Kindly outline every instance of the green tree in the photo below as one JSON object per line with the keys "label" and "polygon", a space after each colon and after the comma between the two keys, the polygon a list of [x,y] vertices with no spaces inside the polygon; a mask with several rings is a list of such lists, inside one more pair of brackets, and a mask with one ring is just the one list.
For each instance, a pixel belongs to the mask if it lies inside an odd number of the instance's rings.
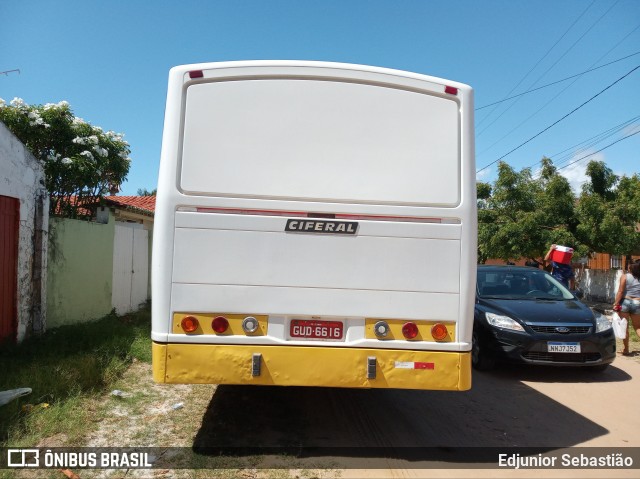
{"label": "green tree", "polygon": [[[572,246],[580,254],[586,254],[587,247],[579,241],[575,234],[578,223],[575,211],[575,198],[567,180],[558,174],[550,159],[543,157],[540,175],[534,179],[530,169],[526,168],[518,172],[504,162],[498,163],[498,177],[490,191],[490,197],[481,200],[485,202],[478,212],[479,228],[478,232],[479,254],[480,261],[487,258],[498,258],[506,261],[522,258],[528,258],[541,261],[550,244],[562,244]],[[478,186],[478,198],[481,192],[487,193],[487,186]]]}
{"label": "green tree", "polygon": [[492,188],[490,184],[482,182],[476,182],[477,196],[477,203],[478,209],[485,209],[487,206],[487,201],[491,196],[492,192]]}
{"label": "green tree", "polygon": [[620,178],[602,162],[592,161],[588,165],[586,171],[589,181],[583,185],[577,208],[577,215],[579,222],[577,233],[582,242],[586,243],[591,251],[603,252],[612,254],[625,255],[640,252],[640,234],[637,229],[640,222],[640,177],[637,173],[630,177],[624,176]]}
{"label": "green tree", "polygon": [[587,254],[587,247],[578,240],[576,233],[578,222],[576,215],[576,198],[567,179],[560,175],[550,159],[543,156],[539,178],[535,181],[540,185],[536,206],[537,210],[536,215],[539,226],[545,231],[541,238],[543,242],[538,245],[541,255],[545,254],[550,244],[559,244],[571,246],[582,256]]}
{"label": "green tree", "polygon": [[16,98],[8,105],[0,97],[0,119],[26,146],[44,166],[46,186],[50,199],[50,214],[74,218],[88,215],[86,206],[97,204],[101,198],[111,190],[117,189],[126,178],[130,165],[130,147],[121,134],[110,131],[104,132],[100,127],[94,126],[74,115],[67,102],[63,101],[56,104],[34,105],[26,104],[22,99]]}
{"label": "green tree", "polygon": [[156,196],[157,190],[158,189],[154,189],[150,191],[145,188],[143,189],[138,189],[137,191],[137,195],[140,196]]}

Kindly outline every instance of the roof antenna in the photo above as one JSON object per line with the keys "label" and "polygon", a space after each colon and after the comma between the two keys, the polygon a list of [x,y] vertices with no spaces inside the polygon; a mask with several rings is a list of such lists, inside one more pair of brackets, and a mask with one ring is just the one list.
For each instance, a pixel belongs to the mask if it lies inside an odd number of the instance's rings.
{"label": "roof antenna", "polygon": [[20,69],[11,69],[13,70],[1,71],[0,74],[5,74],[3,75],[8,76],[10,72],[11,73],[16,72],[19,74],[20,74]]}

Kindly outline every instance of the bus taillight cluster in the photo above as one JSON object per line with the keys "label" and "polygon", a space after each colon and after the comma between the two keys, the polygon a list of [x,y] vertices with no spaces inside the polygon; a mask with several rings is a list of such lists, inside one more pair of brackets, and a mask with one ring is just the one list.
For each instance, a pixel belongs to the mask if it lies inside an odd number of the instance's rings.
{"label": "bus taillight cluster", "polygon": [[[420,330],[417,324],[411,321],[407,321],[402,324],[401,331],[405,339],[410,340],[420,340]],[[391,333],[392,329],[387,321],[379,320],[373,327],[374,335],[379,339],[395,339]],[[430,332],[433,339],[437,341],[443,341],[447,340],[449,333],[446,325],[442,323],[436,323],[431,326]]]}
{"label": "bus taillight cluster", "polygon": [[[195,316],[189,315],[183,318],[180,323],[182,330],[186,333],[196,333],[200,328],[200,321]],[[228,319],[224,316],[215,316],[211,322],[211,329],[217,334],[224,334],[229,330],[230,324]],[[255,333],[259,327],[259,320],[252,316],[247,316],[242,321],[242,328],[245,333],[250,334]]]}
{"label": "bus taillight cluster", "polygon": [[[268,327],[268,317],[264,315],[229,314],[219,313],[191,313],[176,313],[173,333],[185,333],[190,335],[211,334],[221,336],[245,335],[250,336],[266,336]],[[395,319],[375,319],[365,318],[366,325],[365,338],[381,340],[405,340],[417,342],[426,341],[451,342],[455,334],[455,325],[432,321],[418,321]],[[341,341],[343,336],[344,321],[324,321],[316,319],[299,319],[291,320],[291,331],[289,339],[315,339]],[[299,333],[303,326],[311,331],[315,325],[320,332],[324,328],[331,332],[326,335],[311,333],[305,334]]]}

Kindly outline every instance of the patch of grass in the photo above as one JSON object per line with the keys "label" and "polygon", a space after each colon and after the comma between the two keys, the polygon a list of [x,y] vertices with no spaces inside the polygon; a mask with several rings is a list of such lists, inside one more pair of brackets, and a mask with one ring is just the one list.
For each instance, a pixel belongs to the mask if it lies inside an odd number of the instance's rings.
{"label": "patch of grass", "polygon": [[[32,388],[32,394],[14,401],[0,408],[0,446],[34,446],[41,438],[64,434],[69,444],[75,443],[82,435],[85,423],[91,419],[92,413],[87,407],[91,400],[110,387],[123,373],[134,358],[146,362],[151,362],[150,311],[147,306],[141,311],[120,317],[111,314],[97,321],[60,327],[49,331],[41,336],[28,339],[21,344],[4,347],[0,351],[0,391],[27,387]],[[43,403],[50,404],[45,408],[35,408],[29,413],[22,411],[25,404],[37,405]]]}
{"label": "patch of grass", "polygon": [[[640,339],[636,333],[636,332],[632,325],[630,320],[628,320],[629,340],[629,351],[634,352],[640,353]],[[617,347],[617,351],[623,351],[623,344],[622,340],[618,339],[616,341]],[[640,359],[640,354],[634,354],[634,357]]]}
{"label": "patch of grass", "polygon": [[630,343],[634,343],[637,347],[640,343],[640,338],[636,333],[635,329],[631,326],[629,326],[630,336]]}

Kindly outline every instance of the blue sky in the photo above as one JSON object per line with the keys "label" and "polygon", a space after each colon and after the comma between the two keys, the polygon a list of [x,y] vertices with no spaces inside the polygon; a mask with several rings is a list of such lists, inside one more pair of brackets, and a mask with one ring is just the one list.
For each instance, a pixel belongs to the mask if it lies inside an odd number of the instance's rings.
{"label": "blue sky", "polygon": [[[411,71],[467,83],[476,90],[476,169],[482,169],[547,128],[640,64],[640,33],[640,0],[480,0],[364,1],[356,0],[314,1],[113,0],[1,0],[0,5],[0,71],[19,69],[20,73],[0,74],[0,97],[8,101],[18,96],[28,103],[69,102],[76,115],[102,128],[124,133],[132,148],[132,167],[121,194],[135,194],[139,188],[155,189],[159,162],[168,72],[173,65],[202,62],[261,59],[295,59],[357,63]],[[640,68],[541,135],[503,158],[516,169],[533,166],[545,155],[552,156],[561,167],[640,130]],[[640,173],[640,133],[613,145],[592,157],[603,161],[618,174]],[[498,109],[482,107],[506,97],[551,83],[628,56],[617,63],[500,104]],[[582,160],[561,170],[577,185],[588,160]],[[495,180],[496,164],[477,173],[484,182]],[[578,144],[601,133],[604,138],[580,153]]]}

